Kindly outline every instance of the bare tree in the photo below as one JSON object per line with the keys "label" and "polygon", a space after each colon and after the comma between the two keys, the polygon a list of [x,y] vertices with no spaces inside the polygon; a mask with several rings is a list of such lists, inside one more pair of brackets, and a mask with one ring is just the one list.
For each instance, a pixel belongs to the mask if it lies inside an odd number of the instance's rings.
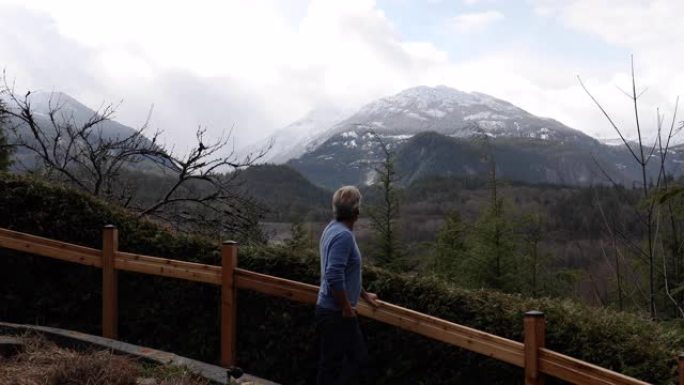
{"label": "bare tree", "polygon": [[63,103],[50,97],[46,119],[39,119],[33,108],[29,92],[22,97],[17,96],[6,83],[2,93],[8,96],[11,105],[5,107],[5,114],[13,119],[9,126],[14,146],[31,154],[49,178],[64,181],[93,195],[112,199],[113,190],[124,167],[139,163],[147,156],[159,156],[163,150],[155,145],[158,134],[157,132],[150,141],[144,136],[146,125],[127,134],[107,135],[100,129],[101,125],[112,117],[115,109],[113,105],[106,105],[99,109],[84,121],[78,121],[72,112],[63,111]]}
{"label": "bare tree", "polygon": [[0,99],[0,171],[7,170],[11,163],[10,158],[12,151],[12,146],[8,144],[4,127],[6,122],[4,103],[2,99]]}
{"label": "bare tree", "polygon": [[539,294],[539,284],[541,280],[541,271],[543,264],[543,254],[540,250],[539,245],[542,242],[544,233],[544,221],[542,216],[537,213],[525,213],[520,220],[518,227],[518,231],[521,236],[526,254],[527,263],[529,267],[530,278],[529,279],[529,284],[532,296],[536,298]]}
{"label": "bare tree", "polygon": [[[657,133],[652,146],[646,146],[639,113],[639,99],[644,91],[637,92],[636,78],[634,68],[634,60],[632,56],[631,61],[631,92],[623,92],[630,100],[634,110],[634,119],[637,137],[637,143],[633,144],[626,139],[623,128],[619,127],[602,105],[591,93],[579,77],[578,78],[580,85],[606,118],[611,126],[619,136],[623,144],[637,164],[641,172],[641,191],[645,203],[644,208],[640,210],[646,239],[646,247],[627,242],[638,255],[642,255],[647,258],[649,291],[649,310],[651,317],[655,319],[657,315],[656,300],[656,271],[658,267],[656,263],[657,230],[656,211],[656,201],[650,198],[650,194],[660,188],[661,184],[666,180],[665,163],[668,153],[671,139],[679,130],[675,131],[676,108],[672,120],[672,124],[664,145],[662,138],[662,118],[659,111],[657,111]],[[651,186],[648,171],[649,162],[657,155],[660,159],[660,165],[655,184]]]}
{"label": "bare tree", "polygon": [[[197,128],[195,142],[186,153],[180,155],[160,142],[161,131],[155,131],[147,138],[149,116],[140,128],[126,132],[109,132],[106,124],[114,115],[116,108],[112,104],[103,105],[86,118],[78,117],[57,98],[50,96],[46,115],[36,111],[32,105],[31,92],[19,97],[5,77],[0,93],[8,103],[1,111],[10,118],[9,128],[13,145],[37,161],[38,171],[47,178],[70,185],[88,193],[117,203],[133,210],[140,216],[154,217],[166,220],[192,219],[200,223],[211,217],[229,229],[253,221],[255,206],[249,198],[239,193],[236,179],[239,171],[264,156],[268,148],[239,160],[234,150],[230,148],[232,130],[213,141],[207,141],[205,128]],[[233,219],[228,223],[217,218],[224,215]]]}
{"label": "bare tree", "polygon": [[395,166],[394,154],[389,144],[384,141],[379,135],[371,131],[375,142],[378,144],[381,151],[382,159],[374,169],[378,176],[377,185],[381,191],[382,199],[380,203],[370,209],[371,226],[376,235],[375,240],[378,251],[378,262],[386,266],[395,265],[401,255],[399,241],[397,237],[396,220],[399,213],[399,202],[395,185],[397,177]]}

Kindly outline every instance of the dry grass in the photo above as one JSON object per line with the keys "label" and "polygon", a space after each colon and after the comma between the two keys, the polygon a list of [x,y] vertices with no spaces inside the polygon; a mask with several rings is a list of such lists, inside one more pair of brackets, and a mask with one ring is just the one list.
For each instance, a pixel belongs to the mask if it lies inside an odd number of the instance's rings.
{"label": "dry grass", "polygon": [[20,354],[7,359],[0,358],[0,384],[5,385],[137,385],[142,378],[153,378],[152,383],[156,385],[207,385],[207,380],[198,378],[182,368],[168,367],[157,367],[147,368],[130,358],[115,355],[107,351],[96,351],[80,352],[62,348],[36,335],[23,337],[27,347]]}

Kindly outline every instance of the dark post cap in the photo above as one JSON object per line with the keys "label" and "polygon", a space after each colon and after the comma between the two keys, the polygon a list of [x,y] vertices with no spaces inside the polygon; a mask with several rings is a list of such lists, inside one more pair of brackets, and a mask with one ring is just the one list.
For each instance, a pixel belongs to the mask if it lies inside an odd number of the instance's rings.
{"label": "dark post cap", "polygon": [[539,311],[529,311],[525,313],[526,318],[527,317],[543,317],[544,315],[544,313]]}
{"label": "dark post cap", "polygon": [[238,243],[238,242],[231,240],[225,240],[227,241],[223,241],[223,245],[237,245]]}
{"label": "dark post cap", "polygon": [[107,224],[109,225],[105,225],[104,228],[107,229],[116,229],[116,226],[112,224]]}

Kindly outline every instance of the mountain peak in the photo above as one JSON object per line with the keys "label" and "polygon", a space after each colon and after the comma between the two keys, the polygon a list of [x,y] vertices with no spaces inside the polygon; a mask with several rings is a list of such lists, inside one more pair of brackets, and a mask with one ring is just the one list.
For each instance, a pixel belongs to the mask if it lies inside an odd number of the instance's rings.
{"label": "mountain peak", "polygon": [[73,97],[66,93],[58,91],[36,91],[29,94],[28,100],[34,113],[46,115],[52,110],[58,109],[62,118],[73,117],[79,122],[83,122],[98,112],[88,107]]}
{"label": "mountain peak", "polygon": [[590,143],[595,141],[588,136],[551,119],[538,117],[508,102],[483,93],[475,92],[466,92],[443,85],[431,86],[422,85],[406,89],[396,94],[379,99],[365,105],[352,115],[348,115],[339,120],[314,118],[312,114],[274,134],[275,142],[280,144],[269,161],[283,162],[314,151],[328,141],[350,147],[364,147],[356,137],[362,138],[369,130],[392,141],[403,141],[421,132],[432,131],[449,137],[460,138],[481,137],[535,139],[553,142],[575,142]]}
{"label": "mountain peak", "polygon": [[402,95],[425,96],[438,96],[445,97],[459,95],[469,95],[466,92],[450,87],[444,85],[430,86],[423,85],[419,85],[404,90],[399,92],[396,96]]}
{"label": "mountain peak", "polygon": [[78,102],[77,100],[66,93],[59,91],[34,91],[28,96],[30,103],[39,109],[44,106],[46,110],[49,103],[53,106],[69,104],[67,105],[77,105],[85,107],[82,103]]}
{"label": "mountain peak", "polygon": [[332,105],[323,105],[309,111],[304,117],[276,131],[266,138],[243,148],[238,155],[241,159],[250,154],[258,153],[268,148],[269,150],[265,156],[260,160],[264,163],[274,163],[279,164],[287,162],[288,160],[299,156],[306,151],[306,146],[315,136],[320,134],[348,116],[351,112],[339,107]]}
{"label": "mountain peak", "polygon": [[529,114],[525,111],[507,102],[483,93],[475,92],[466,92],[442,85],[433,87],[427,86],[418,86],[407,89],[394,95],[383,98],[364,106],[359,113],[372,114],[384,110],[389,113],[396,112],[403,112],[408,116],[420,119],[419,114],[427,118],[442,119],[456,110],[473,109],[488,110],[492,112],[504,113],[508,116],[522,117]]}

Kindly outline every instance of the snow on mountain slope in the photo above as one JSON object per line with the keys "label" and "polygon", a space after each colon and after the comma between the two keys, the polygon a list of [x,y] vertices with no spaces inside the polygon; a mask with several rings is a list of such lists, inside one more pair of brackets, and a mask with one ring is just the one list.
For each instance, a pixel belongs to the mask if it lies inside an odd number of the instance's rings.
{"label": "snow on mountain slope", "polygon": [[484,134],[491,137],[500,136],[534,138],[553,140],[574,140],[580,137],[587,137],[583,133],[569,128],[554,120],[535,116],[507,102],[482,93],[467,93],[444,86],[432,87],[420,86],[403,91],[396,95],[378,100],[366,106],[345,122],[364,124],[378,132],[391,132],[395,134],[414,134],[427,131],[434,131],[444,135],[455,137],[469,137],[476,134]]}
{"label": "snow on mountain slope", "polygon": [[434,87],[419,86],[369,103],[352,115],[306,142],[302,156],[291,159],[288,163],[318,185],[333,188],[342,184],[374,184],[374,168],[382,158],[378,138],[395,150],[397,158],[409,156],[409,159],[398,159],[407,183],[425,176],[436,175],[477,175],[488,170],[481,160],[493,154],[501,163],[501,177],[533,183],[587,184],[601,183],[605,177],[597,168],[596,163],[625,183],[630,183],[635,177],[630,169],[620,166],[630,159],[622,148],[606,146],[590,136],[564,125],[556,120],[536,116],[510,103],[482,93],[468,93],[442,86]]}
{"label": "snow on mountain slope", "polygon": [[308,113],[305,117],[278,130],[267,138],[249,146],[241,151],[243,157],[249,154],[256,154],[268,148],[268,151],[264,157],[260,159],[259,163],[270,163],[281,164],[286,162],[291,159],[299,157],[306,152],[308,143],[312,141],[315,137],[342,120],[350,114],[350,111],[334,107],[328,107],[315,109]]}
{"label": "snow on mountain slope", "polygon": [[[358,135],[369,131],[399,140],[405,140],[418,133],[432,131],[455,138],[468,138],[476,136],[537,139],[562,142],[596,143],[594,139],[555,120],[536,116],[507,102],[482,93],[468,93],[444,86],[431,87],[420,86],[405,90],[395,95],[377,100],[366,105],[353,115],[308,140],[303,141],[307,153],[312,151],[337,134],[354,132]],[[300,146],[293,154],[302,150]],[[355,145],[361,145],[357,140]]]}
{"label": "snow on mountain slope", "polygon": [[[271,149],[261,162],[270,163],[283,163],[311,152],[336,135],[344,133],[360,135],[372,131],[391,140],[406,140],[418,133],[432,131],[455,138],[467,138],[475,136],[524,138],[558,141],[593,141],[593,139],[579,131],[570,128],[552,119],[538,117],[505,101],[477,92],[468,93],[444,86],[431,87],[419,86],[402,91],[395,95],[379,99],[364,106],[355,113],[334,108],[314,110],[302,119],[279,130],[268,138],[246,148],[243,153],[256,153],[270,145]],[[362,146],[363,142],[350,137],[346,142],[346,146]]]}

